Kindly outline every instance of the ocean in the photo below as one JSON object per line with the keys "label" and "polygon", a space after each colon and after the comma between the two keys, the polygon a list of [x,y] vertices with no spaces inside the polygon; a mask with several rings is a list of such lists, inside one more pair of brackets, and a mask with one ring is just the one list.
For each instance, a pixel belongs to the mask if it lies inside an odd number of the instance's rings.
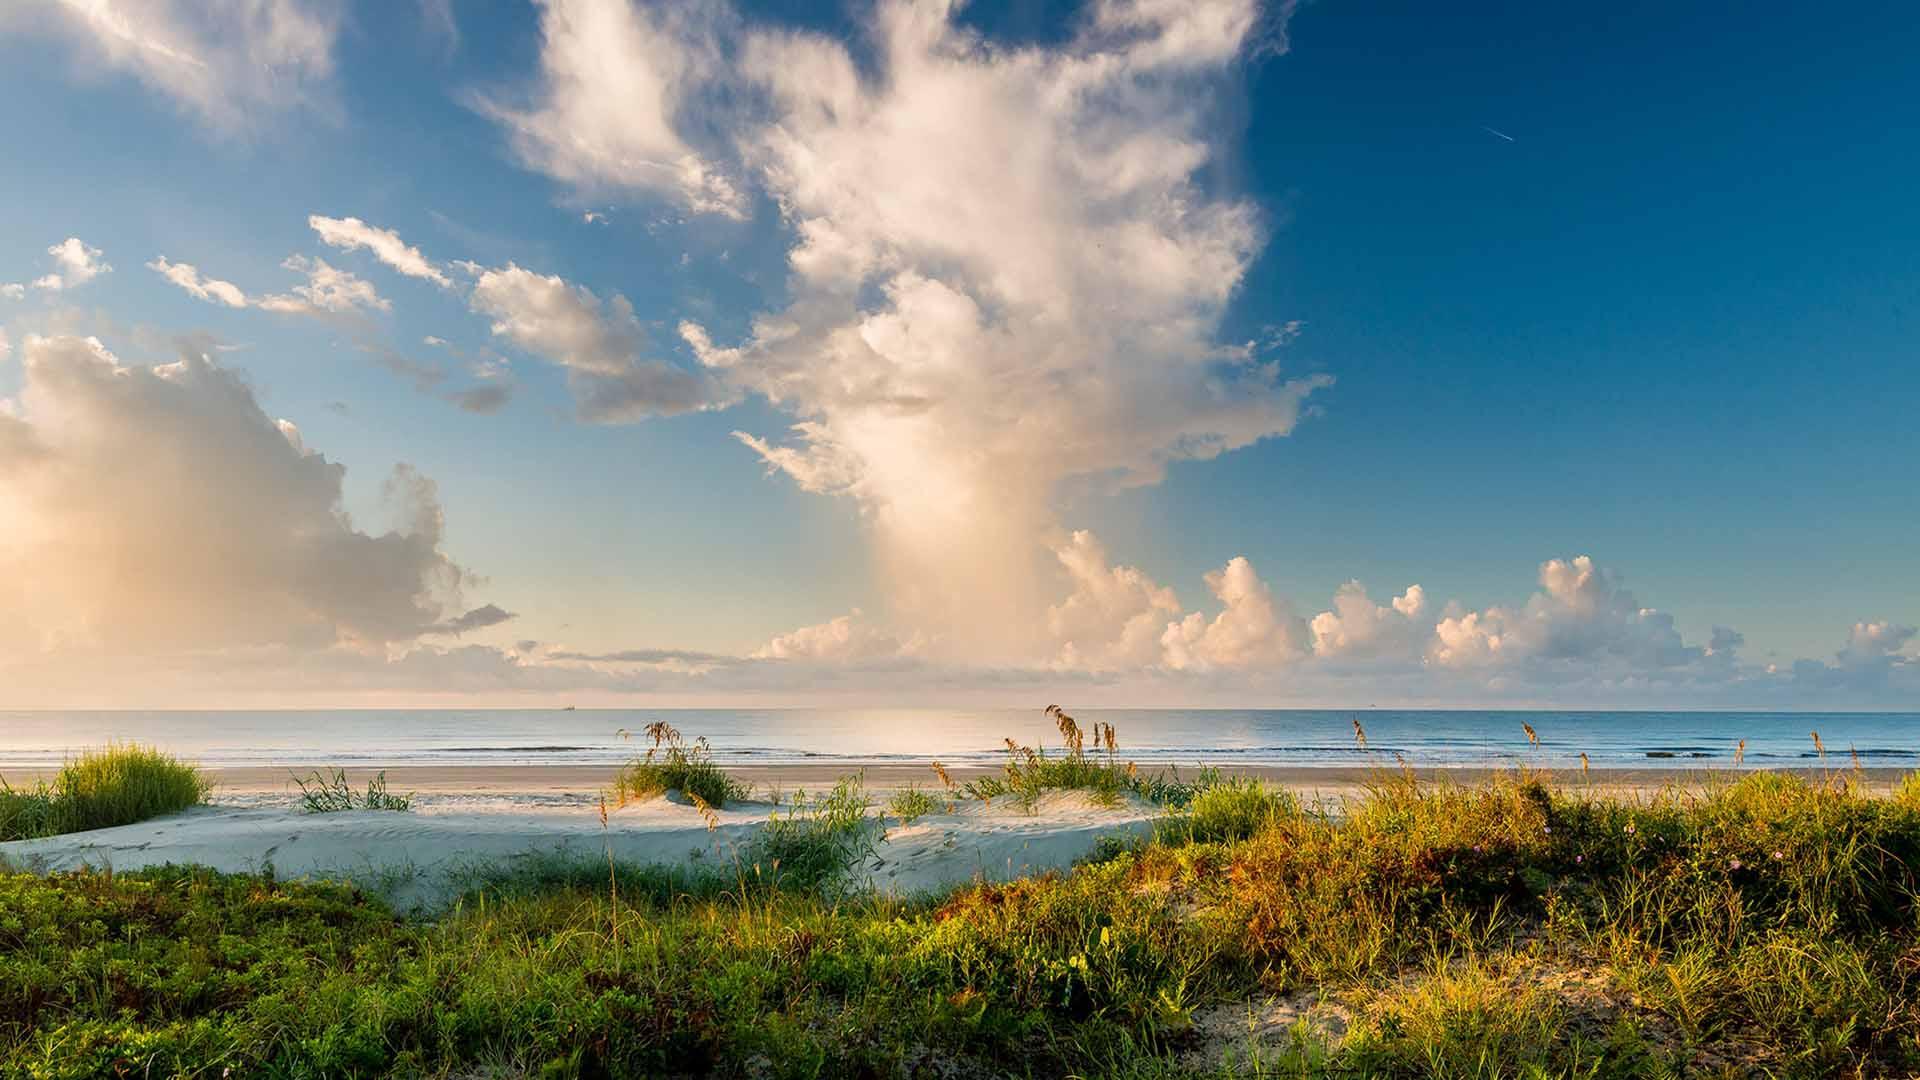
{"label": "ocean", "polygon": [[[121,740],[152,744],[206,766],[601,765],[626,761],[637,751],[646,725],[665,718],[689,739],[704,735],[722,764],[942,762],[980,765],[1000,760],[1006,738],[1055,747],[1059,735],[1039,710],[845,709],[567,710],[433,710],[6,712],[0,710],[0,770],[53,766],[79,750]],[[1738,742],[1746,739],[1746,768],[1812,764],[1817,757],[1811,733],[1818,731],[1833,762],[1848,763],[1855,752],[1865,766],[1920,767],[1920,713],[1632,712],[1435,710],[1075,710],[1084,728],[1099,719],[1117,727],[1122,758],[1157,765],[1218,764],[1316,766],[1375,764],[1395,754],[1418,766],[1575,765],[1584,751],[1596,767],[1678,765],[1733,767]],[[1365,725],[1370,753],[1363,755],[1354,738],[1353,719]],[[1529,745],[1523,723],[1539,733],[1539,746]]]}

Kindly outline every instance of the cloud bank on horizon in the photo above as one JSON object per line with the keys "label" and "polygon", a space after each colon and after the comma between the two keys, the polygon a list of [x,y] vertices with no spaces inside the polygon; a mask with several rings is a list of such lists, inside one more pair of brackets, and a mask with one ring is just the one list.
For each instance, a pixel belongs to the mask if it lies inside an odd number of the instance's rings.
{"label": "cloud bank on horizon", "polygon": [[[343,468],[274,416],[210,338],[185,336],[166,363],[134,364],[55,320],[19,342],[20,392],[0,404],[0,644],[1,705],[597,694],[667,699],[1080,693],[1082,701],[1726,704],[1911,704],[1920,694],[1920,633],[1877,616],[1854,624],[1829,660],[1750,663],[1733,628],[1688,643],[1670,613],[1642,605],[1617,571],[1577,552],[1547,558],[1519,603],[1471,607],[1410,584],[1380,597],[1350,580],[1317,612],[1279,593],[1243,555],[1204,575],[1199,602],[1121,560],[1059,510],[1067,485],[1114,489],[1163,483],[1173,462],[1203,462],[1293,432],[1331,378],[1282,368],[1294,324],[1254,342],[1221,342],[1222,314],[1267,240],[1269,214],[1214,176],[1228,134],[1215,103],[1253,53],[1284,51],[1290,3],[1263,11],[1251,0],[1094,0],[1064,41],[1014,47],[984,39],[943,3],[881,0],[862,43],[760,22],[723,4],[544,0],[536,69],[466,97],[516,161],[569,194],[727,223],[775,216],[785,241],[785,287],[730,339],[706,311],[649,326],[622,292],[507,260],[451,259],[342,209],[297,209],[318,248],[285,255],[290,281],[236,283],[220,268],[151,253],[152,279],[220,311],[321,321],[416,388],[478,414],[499,411],[515,389],[507,360],[469,355],[463,369],[413,359],[382,336],[395,302],[374,280],[392,274],[455,296],[498,348],[562,373],[580,423],[627,425],[763,402],[791,425],[733,432],[779,481],[859,507],[887,599],[725,654],[654,641],[597,651],[511,636],[515,614],[486,601],[487,582],[444,551],[449,516],[430,477],[397,463],[384,486],[390,522],[368,527],[345,510]],[[243,139],[273,116],[336,113],[340,6],[299,0],[187,4],[68,0],[34,26],[162,95],[213,140]],[[104,251],[72,235],[46,249],[44,277],[0,287],[0,299],[58,298],[113,270]]]}

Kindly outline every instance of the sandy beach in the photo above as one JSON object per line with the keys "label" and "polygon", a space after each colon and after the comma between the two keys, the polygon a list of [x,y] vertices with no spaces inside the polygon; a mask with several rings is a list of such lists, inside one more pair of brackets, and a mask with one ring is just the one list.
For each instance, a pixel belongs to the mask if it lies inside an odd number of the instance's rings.
{"label": "sandy beach", "polygon": [[[574,809],[426,812],[353,811],[311,815],[283,807],[204,806],[135,824],[0,845],[0,861],[40,873],[89,867],[123,872],[172,864],[205,866],[224,872],[271,873],[276,877],[351,880],[378,891],[401,908],[437,908],[461,892],[480,871],[508,871],[533,860],[594,861],[611,858],[630,863],[716,867],[727,873],[753,873],[746,844],[778,809],[769,802],[746,801],[715,811],[713,820],[674,796],[629,804],[610,813],[604,828],[597,813]],[[1108,836],[1147,834],[1162,808],[1131,798],[1102,807],[1084,792],[1051,792],[1027,807],[1007,797],[986,801],[960,801],[906,823],[893,819],[875,821],[875,854],[854,869],[851,884],[905,897],[977,879],[1004,880],[1065,867]]]}
{"label": "sandy beach", "polygon": [[[741,852],[778,809],[773,792],[790,802],[797,791],[823,791],[848,771],[846,766],[811,764],[740,768],[734,772],[754,785],[755,798],[721,808],[711,821],[678,798],[658,798],[613,809],[603,828],[597,804],[614,771],[603,767],[415,766],[386,769],[389,789],[416,796],[414,812],[303,813],[293,804],[297,790],[286,770],[259,768],[214,770],[214,804],[136,824],[0,845],[0,860],[40,872],[92,867],[125,871],[170,864],[198,864],[224,871],[352,880],[379,890],[401,907],[434,909],[460,893],[477,871],[510,869],[534,859],[599,860],[743,869]],[[1011,799],[957,800],[909,823],[879,818],[875,856],[854,870],[853,884],[901,895],[922,894],[977,878],[1006,879],[1069,866],[1109,836],[1145,835],[1164,809],[1133,798],[1104,807],[1085,792],[1051,792],[1029,807]],[[1729,780],[1729,773],[1675,768],[1552,772],[1551,780],[1614,797],[1643,797],[1675,785],[1692,791]],[[1349,768],[1252,768],[1239,770],[1330,810],[1387,778],[1379,771]],[[865,769],[878,817],[886,792],[912,784],[937,789],[930,769],[890,765]],[[1495,769],[1428,769],[1422,782],[1471,785],[1488,781]],[[1903,771],[1883,768],[1859,773],[1870,790],[1884,791]],[[378,769],[349,770],[350,781],[363,785]],[[959,784],[990,770],[954,769]]]}

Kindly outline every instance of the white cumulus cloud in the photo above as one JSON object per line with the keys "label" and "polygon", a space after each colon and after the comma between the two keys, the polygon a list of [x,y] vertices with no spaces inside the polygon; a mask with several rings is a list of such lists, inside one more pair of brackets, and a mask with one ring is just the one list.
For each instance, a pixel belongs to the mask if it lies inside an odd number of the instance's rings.
{"label": "white cumulus cloud", "polygon": [[34,287],[50,291],[76,288],[111,270],[111,265],[107,264],[100,249],[89,246],[77,237],[71,237],[46,249],[59,269],[33,281]]}
{"label": "white cumulus cloud", "polygon": [[1071,594],[1047,610],[1047,632],[1059,649],[1055,664],[1068,669],[1131,670],[1159,663],[1162,638],[1170,622],[1178,618],[1182,609],[1173,590],[1159,585],[1137,567],[1111,565],[1105,546],[1091,533],[1081,529],[1053,549],[1071,584]]}
{"label": "white cumulus cloud", "polygon": [[1198,670],[1271,668],[1296,662],[1310,651],[1307,622],[1294,615],[1285,600],[1277,599],[1246,557],[1235,557],[1220,569],[1205,576],[1208,588],[1225,607],[1211,622],[1198,611],[1167,627],[1162,639],[1167,666],[1177,670]]}
{"label": "white cumulus cloud", "polygon": [[1384,606],[1375,604],[1360,581],[1349,581],[1336,591],[1332,609],[1315,615],[1310,624],[1315,655],[1326,658],[1404,657],[1417,654],[1434,629],[1424,590],[1415,583]]}
{"label": "white cumulus cloud", "polygon": [[858,608],[823,623],[806,626],[774,637],[751,655],[751,659],[814,661],[845,663],[902,657],[917,652],[918,643],[911,639],[903,639],[867,621]]}

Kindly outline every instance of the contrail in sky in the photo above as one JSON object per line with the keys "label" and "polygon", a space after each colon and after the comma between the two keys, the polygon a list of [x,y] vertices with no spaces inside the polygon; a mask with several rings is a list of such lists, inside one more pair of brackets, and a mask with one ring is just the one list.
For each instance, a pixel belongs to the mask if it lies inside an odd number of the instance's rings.
{"label": "contrail in sky", "polygon": [[1503,140],[1510,142],[1518,141],[1513,137],[1493,128],[1483,125],[1483,130]]}

